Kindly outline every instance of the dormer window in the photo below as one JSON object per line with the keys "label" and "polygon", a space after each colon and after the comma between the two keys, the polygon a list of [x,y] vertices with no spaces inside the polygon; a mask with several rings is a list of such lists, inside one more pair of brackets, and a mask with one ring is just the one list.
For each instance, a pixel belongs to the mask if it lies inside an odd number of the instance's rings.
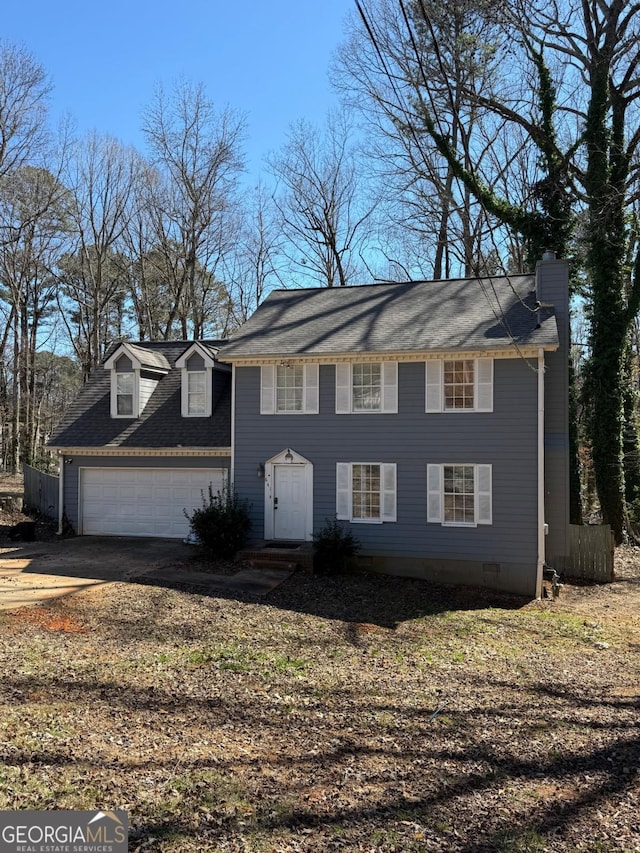
{"label": "dormer window", "polygon": [[139,412],[138,398],[139,396],[137,376],[132,360],[127,355],[123,354],[114,362],[112,376],[111,412],[112,417],[133,418],[138,416]]}
{"label": "dormer window", "polygon": [[110,410],[112,418],[137,418],[142,414],[158,383],[169,370],[169,365],[165,357],[157,352],[146,350],[140,345],[126,343],[118,346],[111,356],[104,362],[104,367],[111,372],[111,397]]}
{"label": "dormer window", "polygon": [[133,406],[135,383],[135,374],[132,372],[116,372],[116,407],[118,416],[134,416]]}
{"label": "dormer window", "polygon": [[183,417],[211,417],[212,411],[213,367],[215,362],[210,352],[202,345],[195,343],[176,361],[176,366],[180,368],[182,372],[181,412]]}
{"label": "dormer window", "polygon": [[187,367],[187,416],[206,416],[206,371],[202,370],[191,370]]}

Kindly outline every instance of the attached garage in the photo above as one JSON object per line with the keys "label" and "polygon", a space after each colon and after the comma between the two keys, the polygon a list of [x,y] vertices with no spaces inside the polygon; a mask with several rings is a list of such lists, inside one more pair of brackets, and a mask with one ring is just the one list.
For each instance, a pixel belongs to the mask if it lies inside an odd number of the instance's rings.
{"label": "attached garage", "polygon": [[222,468],[193,469],[185,468],[151,468],[81,467],[79,473],[79,532],[85,535],[113,535],[149,537],[183,538],[189,533],[189,523],[184,514],[202,505],[202,494],[206,497],[210,486],[215,495],[226,483],[226,470]]}

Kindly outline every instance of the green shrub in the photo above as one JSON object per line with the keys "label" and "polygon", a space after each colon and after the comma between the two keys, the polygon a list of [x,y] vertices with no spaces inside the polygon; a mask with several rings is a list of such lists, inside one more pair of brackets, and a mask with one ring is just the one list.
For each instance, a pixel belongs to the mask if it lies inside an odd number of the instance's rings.
{"label": "green shrub", "polygon": [[249,505],[247,501],[239,499],[235,493],[225,490],[214,495],[209,485],[208,500],[202,493],[202,507],[194,510],[190,516],[185,510],[192,531],[206,554],[211,557],[223,559],[233,559],[236,553],[245,544],[251,525],[249,514]]}
{"label": "green shrub", "polygon": [[335,519],[331,520],[327,519],[324,527],[314,534],[313,538],[314,546],[314,571],[325,574],[333,574],[342,572],[346,567],[348,559],[356,555],[360,548],[360,543],[350,530]]}

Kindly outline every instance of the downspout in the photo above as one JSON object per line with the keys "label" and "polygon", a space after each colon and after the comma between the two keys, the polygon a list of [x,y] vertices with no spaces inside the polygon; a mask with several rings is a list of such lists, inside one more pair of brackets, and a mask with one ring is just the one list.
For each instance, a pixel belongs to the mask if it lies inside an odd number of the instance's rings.
{"label": "downspout", "polygon": [[232,363],[232,378],[231,401],[231,452],[230,475],[229,492],[232,493],[235,491],[235,413],[236,383],[236,370],[235,363]]}
{"label": "downspout", "polygon": [[538,505],[538,551],[536,585],[536,598],[540,599],[542,595],[543,571],[545,560],[545,522],[544,477],[544,428],[545,424],[544,389],[544,351],[541,347],[538,352],[538,437],[537,458],[538,462],[537,481]]}
{"label": "downspout", "polygon": [[59,493],[58,498],[59,502],[58,517],[58,527],[57,534],[62,536],[63,532],[64,500],[63,501],[64,492],[64,457],[61,451],[58,451],[59,477]]}

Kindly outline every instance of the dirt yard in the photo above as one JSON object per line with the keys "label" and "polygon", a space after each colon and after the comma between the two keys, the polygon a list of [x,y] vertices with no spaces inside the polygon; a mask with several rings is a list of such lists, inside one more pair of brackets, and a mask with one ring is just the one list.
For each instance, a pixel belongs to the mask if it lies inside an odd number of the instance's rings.
{"label": "dirt yard", "polygon": [[259,603],[123,583],[96,587],[50,604],[0,613],[0,809],[126,808],[130,816],[130,851],[264,853],[346,851],[416,853],[583,851],[640,851],[640,550],[618,550],[619,581],[606,587],[564,587],[558,602],[537,602],[374,576],[323,578],[295,575]]}

